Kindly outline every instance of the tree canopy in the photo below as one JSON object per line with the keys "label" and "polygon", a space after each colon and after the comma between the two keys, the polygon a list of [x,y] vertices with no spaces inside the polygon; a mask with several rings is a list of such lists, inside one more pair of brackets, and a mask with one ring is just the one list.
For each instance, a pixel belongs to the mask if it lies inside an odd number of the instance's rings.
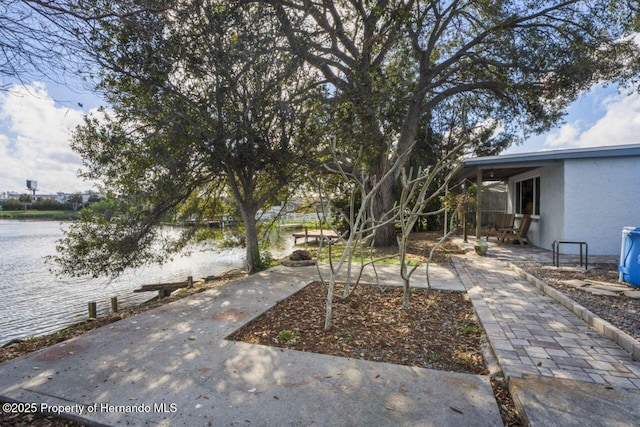
{"label": "tree canopy", "polygon": [[[102,181],[105,190],[117,200],[119,211],[108,223],[98,217],[88,217],[75,226],[60,247],[59,262],[65,272],[77,274],[117,273],[129,265],[143,262],[149,258],[161,259],[160,252],[177,250],[189,239],[190,230],[185,230],[183,237],[154,251],[157,231],[168,215],[180,212],[183,216],[205,218],[198,202],[223,187],[236,199],[244,222],[247,266],[252,273],[260,267],[256,215],[295,184],[302,170],[295,166],[307,161],[316,149],[309,145],[311,135],[307,128],[315,94],[308,86],[308,72],[300,61],[282,48],[282,40],[271,26],[277,21],[269,18],[269,9],[259,5],[241,8],[233,3],[223,4],[195,2],[182,4],[160,13],[139,14],[103,21],[91,36],[97,61],[103,69],[100,87],[113,109],[107,119],[91,118],[75,133],[73,146],[85,160],[87,177]],[[87,259],[87,263],[79,264],[77,258]]]}
{"label": "tree canopy", "polygon": [[[178,213],[196,215],[208,195],[225,191],[234,196],[246,225],[247,262],[252,272],[259,263],[256,215],[269,201],[294,187],[300,178],[298,164],[317,165],[328,159],[325,152],[331,141],[336,148],[330,161],[358,159],[370,185],[377,189],[372,205],[374,220],[389,224],[375,229],[377,245],[395,244],[395,233],[389,217],[399,196],[394,189],[406,161],[434,163],[464,138],[468,149],[491,154],[558,123],[569,104],[596,83],[630,83],[637,76],[640,52],[631,35],[638,16],[634,1],[593,2],[584,0],[548,1],[516,0],[483,1],[443,0],[335,0],[154,1],[128,0],[121,2],[70,2],[85,27],[74,31],[101,71],[99,87],[112,107],[107,118],[89,118],[75,135],[73,145],[86,161],[86,176],[102,181],[116,208],[109,221],[92,215],[77,225],[60,247],[59,261],[66,272],[111,273],[154,256],[153,235],[166,215]],[[416,147],[429,155],[425,158],[408,155]],[[188,233],[165,250],[177,248],[188,239]]]}
{"label": "tree canopy", "polygon": [[69,86],[92,85],[94,73],[97,71],[87,52],[87,40],[85,36],[96,22],[115,17],[123,18],[143,13],[158,12],[167,7],[161,2],[143,2],[135,9],[121,10],[116,6],[109,6],[102,2],[78,0],[3,0],[0,5],[0,90],[7,90],[12,83],[25,84],[31,79],[45,79]]}
{"label": "tree canopy", "polygon": [[61,70],[61,58],[67,57],[68,48],[64,41],[69,39],[67,34],[62,34],[53,16],[48,17],[38,5],[28,1],[9,0],[0,2],[0,78],[1,76],[0,90],[5,90],[9,85],[9,79],[20,82],[24,82],[31,76],[56,76]]}
{"label": "tree canopy", "polygon": [[[392,151],[401,155],[414,144],[422,115],[426,113],[434,118],[452,106],[468,105],[466,118],[474,124],[488,119],[497,120],[503,133],[520,141],[532,132],[543,132],[558,122],[567,106],[583,91],[602,81],[626,81],[637,73],[638,48],[626,32],[632,24],[637,12],[631,7],[635,2],[616,1],[607,3],[576,0],[559,2],[545,1],[479,1],[329,0],[321,2],[272,0],[272,4],[293,51],[321,72],[343,110],[346,106],[362,129],[361,141],[371,152],[370,174],[381,178],[393,162],[388,159]],[[377,219],[382,220],[394,203],[393,180],[390,176],[375,205]],[[375,239],[380,245],[389,245],[396,239],[390,226]]]}

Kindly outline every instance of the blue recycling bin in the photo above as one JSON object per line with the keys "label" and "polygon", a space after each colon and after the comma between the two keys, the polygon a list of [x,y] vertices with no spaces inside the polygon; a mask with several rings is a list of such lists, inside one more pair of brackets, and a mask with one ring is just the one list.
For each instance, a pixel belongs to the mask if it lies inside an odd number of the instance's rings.
{"label": "blue recycling bin", "polygon": [[620,261],[618,269],[620,280],[626,282],[635,286],[640,287],[640,227],[626,227],[623,229]]}

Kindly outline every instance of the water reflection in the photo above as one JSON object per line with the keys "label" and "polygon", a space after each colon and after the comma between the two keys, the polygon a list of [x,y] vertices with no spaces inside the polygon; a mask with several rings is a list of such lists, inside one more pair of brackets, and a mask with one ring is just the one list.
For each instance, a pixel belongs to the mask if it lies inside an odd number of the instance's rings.
{"label": "water reflection", "polygon": [[[117,295],[120,307],[131,306],[153,297],[155,293],[133,293],[132,290],[144,284],[179,281],[186,280],[187,276],[192,276],[196,279],[212,275],[216,275],[233,268],[243,268],[244,248],[220,246],[220,240],[206,240],[192,246],[187,255],[176,255],[173,260],[161,266],[153,265],[128,271],[115,280],[103,279],[82,279],[72,278],[60,280],[53,275],[44,261],[45,257],[54,254],[56,241],[62,236],[61,224],[54,221],[28,221],[1,220],[0,225],[0,295],[4,296],[0,310],[0,345],[16,338],[21,338],[53,332],[87,317],[87,302],[97,301],[99,315],[110,310],[110,298]],[[279,237],[274,234],[271,239],[274,245],[271,251],[275,259],[291,251],[292,241],[286,232]],[[166,229],[166,233],[174,233],[178,230]]]}

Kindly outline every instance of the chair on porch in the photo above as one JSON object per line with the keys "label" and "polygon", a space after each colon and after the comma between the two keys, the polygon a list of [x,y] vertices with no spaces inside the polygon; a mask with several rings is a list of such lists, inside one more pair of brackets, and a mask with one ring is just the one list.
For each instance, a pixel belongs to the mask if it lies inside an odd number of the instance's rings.
{"label": "chair on porch", "polygon": [[531,224],[531,215],[523,215],[522,219],[518,227],[504,228],[500,230],[500,234],[498,238],[502,242],[519,240],[517,241],[522,245],[528,243],[530,244],[527,234]]}
{"label": "chair on porch", "polygon": [[486,237],[488,241],[491,234],[499,238],[501,234],[501,230],[508,229],[513,229],[514,225],[515,218],[515,214],[499,213],[496,217],[496,221],[494,225],[488,226],[486,232]]}

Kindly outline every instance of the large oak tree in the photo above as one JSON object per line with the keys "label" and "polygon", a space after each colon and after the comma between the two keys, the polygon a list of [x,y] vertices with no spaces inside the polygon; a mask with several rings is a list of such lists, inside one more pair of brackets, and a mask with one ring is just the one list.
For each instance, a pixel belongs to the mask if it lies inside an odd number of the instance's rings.
{"label": "large oak tree", "polygon": [[[322,0],[264,0],[273,5],[293,52],[321,72],[337,102],[332,103],[344,110],[348,104],[351,116],[347,126],[357,126],[361,132],[361,142],[369,152],[371,180],[382,177],[394,162],[393,155],[401,155],[414,144],[423,115],[437,117],[437,110],[472,99],[478,116],[466,115],[473,123],[491,119],[500,123],[503,132],[522,139],[532,132],[541,132],[558,123],[566,107],[582,92],[599,82],[626,81],[637,72],[638,48],[626,33],[637,14],[633,1],[596,2],[580,0],[551,1],[527,0]],[[377,219],[382,221],[395,204],[393,185],[401,168],[397,168],[396,176],[390,176],[382,187],[374,206]],[[377,231],[376,244],[384,246],[396,243],[393,224]]]}

